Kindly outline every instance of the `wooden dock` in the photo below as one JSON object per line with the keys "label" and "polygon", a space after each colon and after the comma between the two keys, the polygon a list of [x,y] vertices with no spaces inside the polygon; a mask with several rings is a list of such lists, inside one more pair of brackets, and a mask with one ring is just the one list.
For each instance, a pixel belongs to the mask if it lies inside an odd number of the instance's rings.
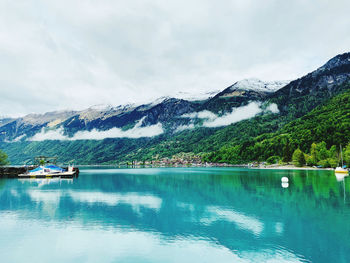
{"label": "wooden dock", "polygon": [[[3,166],[5,167],[0,167],[0,178],[38,178],[40,177],[23,176],[19,177],[20,174],[24,174],[30,170],[34,169],[38,166],[23,166],[19,167],[13,166]],[[75,167],[74,166],[73,171],[76,171],[75,175],[71,176],[54,176],[56,175],[48,176],[43,176],[39,178],[58,178],[56,177],[67,178],[78,177],[79,173],[79,168]],[[67,170],[69,168],[67,167],[62,167],[62,168]]]}

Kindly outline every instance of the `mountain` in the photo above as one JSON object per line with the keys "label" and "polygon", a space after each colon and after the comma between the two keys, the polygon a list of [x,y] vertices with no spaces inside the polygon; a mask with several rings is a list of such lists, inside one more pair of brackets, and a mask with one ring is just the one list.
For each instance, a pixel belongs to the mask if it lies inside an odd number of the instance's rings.
{"label": "mountain", "polygon": [[[200,116],[188,117],[198,112],[206,111],[210,114],[210,110],[214,111],[210,105],[214,104],[218,105],[217,100],[224,96],[226,101],[218,103],[227,109],[221,113],[231,112],[234,107],[239,107],[247,104],[253,101],[262,101],[268,93],[283,85],[284,82],[276,82],[266,83],[255,79],[238,82],[230,87],[240,93],[239,95],[230,95],[230,99],[226,99],[229,97],[227,89],[214,96],[206,97],[213,94],[204,94],[206,99],[202,100],[203,94],[199,95],[199,99],[184,100],[186,99],[164,97],[150,103],[141,105],[124,105],[115,107],[102,105],[97,105],[81,111],[69,111],[51,112],[43,114],[30,114],[22,118],[4,119],[0,120],[0,141],[10,142],[30,140],[61,139],[79,139],[83,137],[74,135],[78,133],[84,132],[84,138],[88,137],[90,131],[92,140],[93,138],[92,133],[102,132],[106,133],[106,137],[130,137],[128,133],[138,128],[154,127],[161,133],[170,133],[178,131],[179,128],[202,123]],[[233,106],[231,102],[236,99],[242,102]],[[215,114],[211,113],[210,116],[215,118]],[[139,137],[143,137],[141,133]]]}
{"label": "mountain", "polygon": [[237,82],[220,92],[211,99],[204,104],[202,108],[215,112],[224,112],[231,111],[233,107],[239,107],[247,104],[251,101],[263,101],[271,94],[275,92],[289,83],[289,81],[277,81],[265,82],[254,78],[250,78],[252,79],[247,79]]}
{"label": "mountain", "polygon": [[33,136],[34,134],[38,132],[44,127],[49,127],[47,128],[55,127],[70,117],[77,113],[73,111],[59,111],[57,112],[51,112],[43,114],[30,114],[20,118],[12,118],[0,119],[0,141],[16,141]]}
{"label": "mountain", "polygon": [[[215,152],[209,154],[207,161],[216,162],[234,162],[259,160],[263,161],[272,156],[277,156],[286,161],[290,161],[294,151],[298,148],[307,153],[313,143],[323,143],[328,148],[337,149],[340,144],[347,145],[350,141],[350,88],[345,92],[334,97],[326,103],[317,107],[307,114],[290,122],[274,132],[263,133],[258,136],[252,137],[244,142],[231,144],[227,147],[223,147]],[[335,167],[338,163],[338,156],[335,156]]]}
{"label": "mountain", "polygon": [[213,97],[218,93],[221,91],[219,90],[213,90],[215,91],[211,91],[202,93],[198,93],[180,92],[176,93],[173,97],[175,98],[182,99],[189,101],[203,101],[209,99]]}
{"label": "mountain", "polygon": [[[341,99],[347,96],[350,89],[350,52],[334,57],[321,67],[303,77],[293,81],[283,81],[265,82],[255,79],[250,79],[239,81],[213,96],[188,100],[181,98],[162,98],[154,102],[142,105],[106,106],[96,106],[80,111],[68,111],[54,112],[36,115],[31,114],[21,118],[0,118],[0,147],[7,152],[12,163],[18,164],[28,162],[36,155],[57,155],[62,162],[73,162],[83,164],[110,163],[134,160],[150,160],[156,158],[169,157],[181,153],[187,153],[203,156],[209,161],[243,162],[270,157],[274,152],[287,160],[291,158],[291,152],[298,147],[307,150],[311,142],[325,140],[328,146],[335,143],[347,144],[349,140],[342,124],[344,120],[343,116],[349,116],[347,110],[333,108],[335,101],[348,105],[349,101]],[[328,117],[336,128],[332,129],[330,123],[317,117],[317,113]],[[311,121],[306,125],[298,125],[309,118],[317,119],[318,123]],[[323,130],[325,136],[313,136]],[[290,131],[294,127],[299,127],[294,132]]]}
{"label": "mountain", "polygon": [[350,76],[350,53],[344,53],[333,58],[321,67],[303,77],[293,81],[270,96],[270,101],[277,104],[282,114],[288,115],[294,118],[296,117],[300,117],[307,113],[320,104],[336,95],[345,91],[349,88]]}

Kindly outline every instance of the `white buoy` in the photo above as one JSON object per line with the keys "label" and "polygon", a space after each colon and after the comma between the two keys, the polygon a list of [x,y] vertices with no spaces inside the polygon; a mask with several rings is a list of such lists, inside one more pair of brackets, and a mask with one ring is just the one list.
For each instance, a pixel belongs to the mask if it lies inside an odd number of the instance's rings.
{"label": "white buoy", "polygon": [[288,183],[289,181],[290,180],[286,177],[282,177],[281,180],[282,183]]}
{"label": "white buoy", "polygon": [[282,188],[288,188],[289,187],[289,183],[283,182],[281,184]]}

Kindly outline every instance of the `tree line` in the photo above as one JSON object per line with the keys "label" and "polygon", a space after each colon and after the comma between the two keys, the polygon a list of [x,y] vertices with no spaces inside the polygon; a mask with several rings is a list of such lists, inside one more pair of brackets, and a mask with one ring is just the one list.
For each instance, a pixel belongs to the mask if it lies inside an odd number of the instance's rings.
{"label": "tree line", "polygon": [[8,157],[6,153],[1,150],[0,151],[0,166],[3,166],[9,164],[8,159]]}
{"label": "tree line", "polygon": [[[294,151],[292,158],[293,161],[296,166],[301,166],[305,165],[312,166],[329,167],[334,168],[341,165],[341,158],[340,153],[335,145],[334,145],[327,149],[325,141],[320,143],[312,143],[309,153],[302,152],[299,148]],[[350,165],[350,143],[344,148],[343,155],[343,159],[346,164]]]}

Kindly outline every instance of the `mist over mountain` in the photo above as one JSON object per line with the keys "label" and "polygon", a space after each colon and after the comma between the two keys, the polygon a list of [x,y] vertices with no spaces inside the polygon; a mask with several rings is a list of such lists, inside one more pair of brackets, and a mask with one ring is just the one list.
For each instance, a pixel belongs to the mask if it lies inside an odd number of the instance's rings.
{"label": "mist over mountain", "polygon": [[[178,98],[164,97],[150,103],[141,105],[128,104],[114,107],[109,105],[96,105],[81,111],[68,111],[50,112],[42,114],[30,114],[20,118],[4,119],[0,120],[0,140],[4,142],[58,140],[99,140],[107,138],[132,138],[151,137],[166,133],[173,133],[181,130],[199,127],[216,127],[225,126],[251,117],[270,109],[262,104],[268,94],[272,93],[288,83],[283,81],[265,82],[255,79],[248,79],[237,82],[228,88],[216,94],[200,94],[197,99],[193,95],[189,98],[188,94],[178,94]],[[188,99],[179,98],[183,95]],[[205,116],[205,112],[211,116]],[[272,108],[277,108],[271,105]]]}
{"label": "mist over mountain", "polygon": [[[63,150],[70,147],[75,150],[66,157],[62,156],[62,161],[77,160],[82,163],[102,163],[133,158],[153,158],[154,154],[164,156],[169,156],[181,152],[189,152],[194,153],[215,151],[227,143],[241,143],[250,141],[263,134],[278,131],[290,122],[310,113],[315,108],[325,104],[333,98],[349,90],[350,76],[350,52],[334,57],[321,67],[301,78],[291,81],[278,81],[266,82],[256,79],[246,79],[238,82],[214,94],[199,95],[198,99],[185,93],[183,99],[180,95],[176,98],[164,97],[150,103],[139,105],[131,104],[118,106],[102,105],[96,105],[82,111],[59,111],[40,114],[30,114],[20,118],[6,118],[0,119],[0,147],[8,150],[11,160],[18,163],[40,154],[61,155]],[[16,148],[24,157],[10,155]],[[92,154],[88,159],[84,159],[87,153]],[[90,152],[97,148],[96,153]]]}

